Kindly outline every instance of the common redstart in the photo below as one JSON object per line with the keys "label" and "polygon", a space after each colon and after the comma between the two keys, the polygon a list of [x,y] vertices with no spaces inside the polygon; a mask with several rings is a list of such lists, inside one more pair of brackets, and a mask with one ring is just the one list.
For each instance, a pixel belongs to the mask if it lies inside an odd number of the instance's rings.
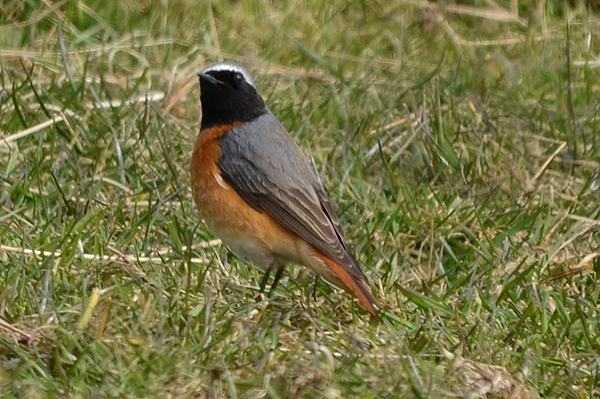
{"label": "common redstart", "polygon": [[233,62],[220,62],[208,67],[199,74],[202,112],[201,129],[196,141],[191,164],[192,188],[195,202],[208,227],[243,261],[252,263],[265,270],[259,292],[264,292],[270,273],[275,268],[276,273],[270,292],[275,289],[287,263],[294,263],[306,266],[330,282],[354,294],[372,315],[376,316],[375,300],[369,288],[367,279],[347,243],[341,225],[315,172],[291,136],[270,110],[256,88],[253,78],[245,68]]}

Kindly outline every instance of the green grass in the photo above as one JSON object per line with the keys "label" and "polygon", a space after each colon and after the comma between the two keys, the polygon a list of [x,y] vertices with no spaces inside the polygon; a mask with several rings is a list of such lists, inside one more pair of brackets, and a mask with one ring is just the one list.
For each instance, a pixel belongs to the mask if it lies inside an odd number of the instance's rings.
{"label": "green grass", "polygon": [[[0,5],[0,395],[9,398],[65,397],[282,398],[380,398],[503,397],[588,398],[600,396],[599,214],[600,86],[598,16],[579,4],[570,9],[558,1],[545,1],[545,8],[520,6],[518,21],[497,10],[511,11],[509,0],[448,3],[445,12],[426,11],[425,2],[344,1],[274,2],[189,1],[47,2],[11,0]],[[230,256],[201,221],[190,197],[188,165],[201,118],[196,73],[209,63],[222,59],[240,61],[251,69],[271,109],[312,157],[378,298],[385,304],[380,321],[371,320],[355,299],[298,267],[291,267],[269,303],[254,303],[262,273]]]}

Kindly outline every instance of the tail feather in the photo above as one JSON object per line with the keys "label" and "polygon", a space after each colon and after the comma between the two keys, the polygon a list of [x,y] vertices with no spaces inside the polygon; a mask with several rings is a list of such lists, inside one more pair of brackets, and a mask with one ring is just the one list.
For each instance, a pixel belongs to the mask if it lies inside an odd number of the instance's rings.
{"label": "tail feather", "polygon": [[368,311],[374,316],[377,317],[377,313],[374,306],[378,303],[377,302],[366,283],[356,278],[342,266],[322,254],[318,253],[319,258],[323,260],[324,262],[344,284],[346,289],[354,294]]}

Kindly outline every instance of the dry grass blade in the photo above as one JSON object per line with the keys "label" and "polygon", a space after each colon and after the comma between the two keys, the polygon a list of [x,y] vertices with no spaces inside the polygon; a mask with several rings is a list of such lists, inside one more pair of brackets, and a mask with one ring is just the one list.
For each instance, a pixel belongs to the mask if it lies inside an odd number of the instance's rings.
{"label": "dry grass blade", "polygon": [[[133,264],[133,262],[145,262],[162,264],[164,259],[163,257],[158,257],[138,256],[123,254],[115,249],[109,247],[110,250],[116,253],[116,255],[101,255],[85,253],[81,254],[83,259],[103,261],[123,262],[129,264]],[[62,255],[61,251],[44,251],[8,246],[4,245],[0,245],[0,251],[27,254],[45,257],[59,257]],[[205,264],[209,262],[209,260],[205,258],[192,258],[188,260],[192,263],[201,264]],[[204,248],[220,244],[220,240],[216,240],[209,243],[201,244],[196,247]],[[169,256],[173,252],[165,249],[160,251],[161,256]]]}
{"label": "dry grass blade", "polygon": [[17,342],[28,342],[32,339],[32,335],[13,325],[7,322],[7,321],[0,317],[0,331],[7,339],[13,338]]}
{"label": "dry grass blade", "polygon": [[37,132],[64,120],[64,116],[58,116],[50,120],[48,120],[30,128],[24,130],[18,133],[3,137],[0,138],[0,145],[7,145],[11,142],[27,136]]}

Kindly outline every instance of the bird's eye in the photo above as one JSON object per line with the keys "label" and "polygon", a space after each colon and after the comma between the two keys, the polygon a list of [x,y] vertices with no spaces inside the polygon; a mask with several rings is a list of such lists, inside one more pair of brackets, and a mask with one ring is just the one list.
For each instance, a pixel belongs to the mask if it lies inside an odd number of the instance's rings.
{"label": "bird's eye", "polygon": [[238,72],[234,74],[234,81],[237,83],[242,83],[244,81],[244,77],[243,77],[242,73]]}

